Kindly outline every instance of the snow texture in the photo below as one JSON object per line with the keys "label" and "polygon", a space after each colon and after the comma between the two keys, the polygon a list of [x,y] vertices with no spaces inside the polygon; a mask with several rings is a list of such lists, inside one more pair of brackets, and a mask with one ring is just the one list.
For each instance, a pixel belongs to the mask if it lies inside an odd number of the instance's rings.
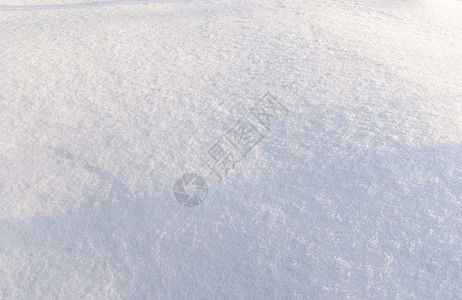
{"label": "snow texture", "polygon": [[[462,2],[457,0],[227,0],[153,1],[143,0],[0,0],[0,299],[349,299],[462,299]],[[203,171],[201,157],[269,91],[289,109],[286,117],[276,120],[265,136],[221,181]],[[209,188],[204,202],[190,208],[175,201],[173,185],[185,173],[202,172]]]}

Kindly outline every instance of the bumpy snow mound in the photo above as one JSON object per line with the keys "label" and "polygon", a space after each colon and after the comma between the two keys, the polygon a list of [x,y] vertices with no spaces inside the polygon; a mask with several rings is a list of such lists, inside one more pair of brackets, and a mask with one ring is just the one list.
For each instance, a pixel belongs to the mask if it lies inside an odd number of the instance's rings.
{"label": "bumpy snow mound", "polygon": [[[33,298],[126,298],[219,299],[280,298],[319,299],[358,298],[462,298],[462,263],[462,55],[462,9],[460,1],[276,1],[40,1],[0,0],[0,299]],[[225,136],[243,120],[254,125],[263,138],[242,157]],[[258,120],[254,105],[269,91],[286,109],[266,127]],[[233,164],[222,181],[204,166],[204,157],[222,159],[216,166],[231,165],[231,155],[218,151],[225,146],[234,151]],[[244,137],[248,148],[256,135]]]}

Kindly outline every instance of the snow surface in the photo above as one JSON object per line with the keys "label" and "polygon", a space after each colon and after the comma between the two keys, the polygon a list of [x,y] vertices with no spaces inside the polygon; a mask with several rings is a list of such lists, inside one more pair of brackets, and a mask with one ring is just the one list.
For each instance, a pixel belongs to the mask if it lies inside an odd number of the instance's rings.
{"label": "snow surface", "polygon": [[[84,298],[129,299],[169,298],[174,299],[341,299],[345,298],[402,299],[462,299],[462,1],[452,0],[288,0],[172,1],[123,0],[0,0],[0,299]],[[200,206],[183,207],[173,198],[173,183],[184,173],[197,171],[203,154],[268,91],[287,106],[289,114],[274,124],[271,131],[220,183],[208,175],[209,195]]]}

